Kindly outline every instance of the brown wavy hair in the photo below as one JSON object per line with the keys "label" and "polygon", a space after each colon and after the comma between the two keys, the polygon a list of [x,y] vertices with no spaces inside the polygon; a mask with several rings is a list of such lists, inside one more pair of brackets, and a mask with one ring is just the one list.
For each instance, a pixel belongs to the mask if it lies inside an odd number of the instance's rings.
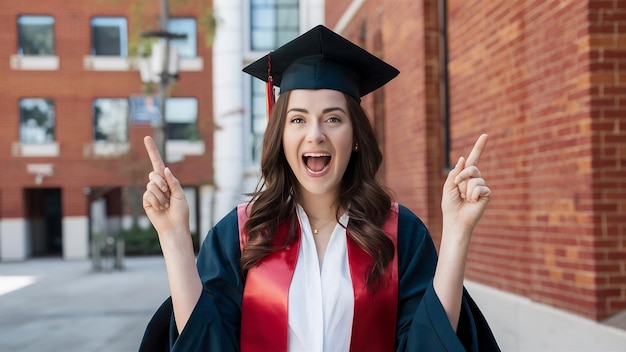
{"label": "brown wavy hair", "polygon": [[[394,245],[381,229],[391,207],[392,196],[375,177],[382,162],[382,155],[368,117],[358,102],[344,93],[347,104],[348,113],[352,121],[354,141],[358,143],[360,149],[353,152],[341,182],[338,209],[347,209],[349,219],[347,230],[350,238],[373,259],[371,269],[366,281],[370,288],[375,288],[394,255]],[[250,215],[243,230],[248,234],[248,240],[241,257],[241,267],[244,275],[251,268],[260,263],[266,255],[289,244],[296,237],[296,206],[299,196],[297,192],[297,181],[287,161],[284,151],[282,137],[285,123],[290,92],[284,92],[278,99],[272,111],[264,137],[261,164],[262,177],[247,208]],[[279,225],[286,221],[290,222],[289,232],[285,243],[278,247],[272,247],[273,235]],[[337,221],[341,214],[336,214]]]}

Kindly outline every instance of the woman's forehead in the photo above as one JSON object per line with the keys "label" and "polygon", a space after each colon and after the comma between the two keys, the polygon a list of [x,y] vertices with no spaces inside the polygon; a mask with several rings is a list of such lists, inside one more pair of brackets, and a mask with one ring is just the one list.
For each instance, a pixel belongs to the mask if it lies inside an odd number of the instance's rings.
{"label": "woman's forehead", "polygon": [[298,105],[314,106],[323,108],[333,106],[333,107],[338,106],[344,108],[347,106],[345,94],[337,90],[325,89],[298,89],[290,91],[288,106],[291,107],[298,107]]}

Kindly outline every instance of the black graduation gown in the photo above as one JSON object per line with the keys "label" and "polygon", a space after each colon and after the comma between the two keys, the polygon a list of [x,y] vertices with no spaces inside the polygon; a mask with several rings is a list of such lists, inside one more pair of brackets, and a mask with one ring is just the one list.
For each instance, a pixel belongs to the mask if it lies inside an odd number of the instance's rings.
{"label": "black graduation gown", "polygon": [[[396,338],[396,351],[499,351],[499,347],[484,317],[468,293],[464,290],[459,326],[455,333],[433,288],[433,277],[437,259],[436,248],[423,222],[407,208],[400,206],[398,224],[398,304]],[[173,316],[170,299],[166,300],[149,322],[139,351],[239,351],[241,308],[244,285],[239,271],[240,249],[237,211],[235,209],[222,219],[209,233],[198,256],[197,264],[204,289],[182,333],[179,337]]]}

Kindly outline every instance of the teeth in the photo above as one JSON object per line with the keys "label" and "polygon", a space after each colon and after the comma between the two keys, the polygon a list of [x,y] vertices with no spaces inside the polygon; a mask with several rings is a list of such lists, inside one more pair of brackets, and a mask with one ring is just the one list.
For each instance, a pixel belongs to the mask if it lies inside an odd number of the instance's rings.
{"label": "teeth", "polygon": [[324,153],[306,153],[302,156],[307,157],[321,157],[330,156],[330,154]]}

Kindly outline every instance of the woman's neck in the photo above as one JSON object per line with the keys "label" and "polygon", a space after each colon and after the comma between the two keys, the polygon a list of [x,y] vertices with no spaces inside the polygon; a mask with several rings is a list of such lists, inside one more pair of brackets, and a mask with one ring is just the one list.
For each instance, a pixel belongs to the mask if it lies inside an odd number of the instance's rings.
{"label": "woman's neck", "polygon": [[300,204],[306,213],[308,218],[316,222],[321,222],[336,219],[340,205],[336,196],[334,195],[321,195],[303,194],[300,198]]}

